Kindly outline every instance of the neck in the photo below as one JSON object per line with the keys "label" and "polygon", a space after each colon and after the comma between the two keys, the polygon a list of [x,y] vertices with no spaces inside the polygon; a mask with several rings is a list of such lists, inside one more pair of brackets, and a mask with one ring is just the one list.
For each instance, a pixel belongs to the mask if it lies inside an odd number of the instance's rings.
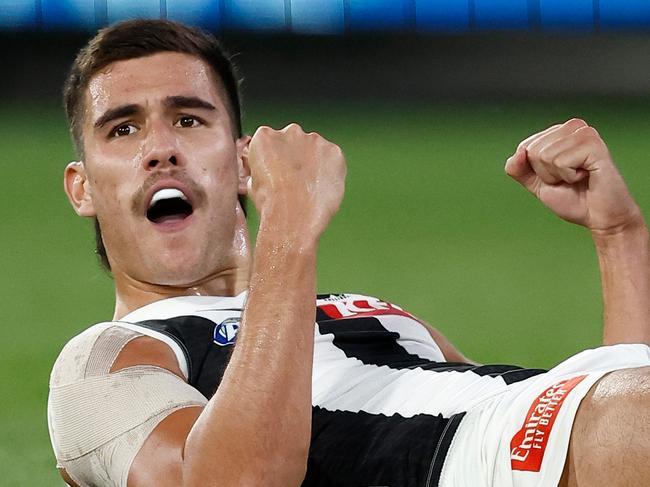
{"label": "neck", "polygon": [[235,267],[222,270],[206,277],[197,282],[184,285],[162,285],[140,281],[122,273],[114,275],[116,295],[115,309],[113,319],[118,320],[131,312],[148,304],[168,298],[182,296],[236,296],[248,288],[248,267]]}
{"label": "neck", "polygon": [[234,236],[230,264],[220,268],[196,281],[187,283],[170,285],[147,282],[133,277],[119,269],[114,269],[113,273],[115,285],[116,299],[114,315],[115,320],[120,319],[129,313],[148,304],[168,298],[182,296],[236,296],[248,288],[250,272],[252,263],[246,220],[238,206],[238,221]]}

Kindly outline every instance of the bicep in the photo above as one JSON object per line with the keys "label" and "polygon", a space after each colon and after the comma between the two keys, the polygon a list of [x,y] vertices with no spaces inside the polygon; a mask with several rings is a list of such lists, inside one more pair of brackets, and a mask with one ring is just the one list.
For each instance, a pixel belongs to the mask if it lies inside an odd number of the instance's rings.
{"label": "bicep", "polygon": [[154,485],[161,487],[182,485],[183,472],[182,470],[185,442],[194,424],[203,410],[203,407],[189,407],[175,411],[161,421],[149,435],[138,452],[130,468],[128,478],[128,487],[146,487]]}
{"label": "bicep", "polygon": [[[191,429],[203,410],[203,406],[189,406],[174,411],[161,420],[148,435],[136,453],[128,473],[128,487],[144,487],[154,485],[161,487],[182,485],[182,468],[185,443]],[[176,374],[180,378],[184,378],[175,356],[169,347],[159,341],[149,337],[140,337],[130,343],[123,349],[111,368],[111,372],[126,368],[145,361],[149,364],[154,364]]]}

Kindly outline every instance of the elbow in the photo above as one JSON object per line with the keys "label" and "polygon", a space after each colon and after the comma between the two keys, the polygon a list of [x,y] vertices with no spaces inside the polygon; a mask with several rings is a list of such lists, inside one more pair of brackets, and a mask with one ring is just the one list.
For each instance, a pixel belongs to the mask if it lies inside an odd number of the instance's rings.
{"label": "elbow", "polygon": [[264,464],[259,471],[263,476],[254,485],[274,486],[281,487],[293,486],[300,487],[306,475],[311,441],[311,428],[302,431],[284,435],[285,440],[281,442],[271,442],[264,445],[264,452],[256,458],[264,458]]}
{"label": "elbow", "polygon": [[294,460],[292,465],[291,472],[292,478],[297,482],[290,485],[301,486],[305,478],[307,472],[309,452],[309,444],[307,446],[302,454]]}
{"label": "elbow", "polygon": [[204,487],[208,486],[229,487],[300,487],[306,475],[309,447],[305,448],[293,448],[291,452],[284,451],[271,454],[263,454],[247,455],[245,460],[241,456],[236,460],[232,456],[228,462],[217,462],[210,465],[204,464],[200,467],[186,465],[183,486],[188,487]]}
{"label": "elbow", "polygon": [[302,460],[283,458],[278,458],[271,462],[268,460],[264,462],[247,469],[233,485],[240,487],[258,487],[262,485],[266,487],[300,487],[305,477],[307,468],[307,459]]}
{"label": "elbow", "polygon": [[290,453],[278,454],[274,458],[269,459],[263,477],[256,483],[250,485],[259,485],[283,487],[293,486],[298,487],[303,483],[307,470],[309,448],[308,444],[306,448],[295,447]]}
{"label": "elbow", "polygon": [[305,445],[296,445],[288,451],[278,452],[274,455],[269,456],[262,474],[262,478],[259,478],[257,482],[250,484],[258,486],[260,485],[277,487],[300,486],[304,480],[307,471],[307,467],[309,450],[309,443]]}

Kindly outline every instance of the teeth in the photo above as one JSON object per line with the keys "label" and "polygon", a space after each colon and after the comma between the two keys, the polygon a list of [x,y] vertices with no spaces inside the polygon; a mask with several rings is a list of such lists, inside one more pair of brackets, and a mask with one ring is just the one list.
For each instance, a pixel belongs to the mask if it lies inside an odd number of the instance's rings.
{"label": "teeth", "polygon": [[157,202],[161,200],[177,198],[180,198],[187,202],[187,198],[181,190],[170,188],[166,188],[158,191],[154,194],[150,203],[149,207],[153,206]]}

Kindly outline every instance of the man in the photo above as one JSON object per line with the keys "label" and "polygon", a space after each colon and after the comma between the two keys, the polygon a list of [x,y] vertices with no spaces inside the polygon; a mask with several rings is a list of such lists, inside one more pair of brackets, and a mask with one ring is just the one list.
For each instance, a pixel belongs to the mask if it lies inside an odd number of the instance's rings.
{"label": "man", "polygon": [[[261,126],[251,138],[241,133],[236,80],[225,56],[213,38],[169,21],[131,21],[103,30],[78,56],[65,89],[66,106],[81,159],[66,166],[64,187],[77,214],[97,219],[98,242],[115,279],[116,303],[113,321],[94,325],[67,343],[52,371],[48,412],[51,437],[61,474],[69,485],[170,486],[553,486],[641,485],[650,480],[648,453],[650,335],[648,230],[597,132],[577,118],[525,139],[506,165],[506,171],[560,217],[591,229],[600,260],[605,304],[605,345],[620,344],[580,353],[549,371],[472,364],[438,333],[395,305],[367,296],[346,294],[315,296],[317,243],[343,198],[345,163],[339,147],[293,124],[279,131]],[[241,197],[250,196],[261,217],[256,246],[250,250]]]}

